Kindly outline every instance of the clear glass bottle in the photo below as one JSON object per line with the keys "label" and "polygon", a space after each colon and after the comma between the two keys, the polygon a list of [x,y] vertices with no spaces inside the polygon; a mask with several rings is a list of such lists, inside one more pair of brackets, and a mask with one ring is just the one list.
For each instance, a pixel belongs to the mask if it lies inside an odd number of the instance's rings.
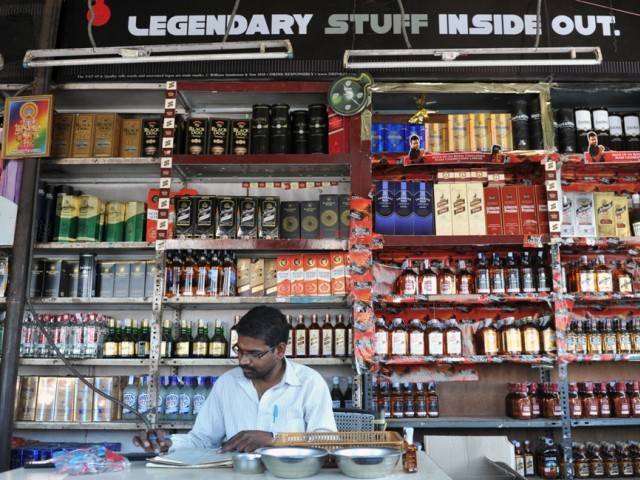
{"label": "clear glass bottle", "polygon": [[408,353],[408,334],[403,319],[398,317],[392,321],[391,330],[391,355],[398,356],[406,356]]}
{"label": "clear glass bottle", "polygon": [[196,279],[196,288],[195,295],[200,296],[207,296],[207,287],[209,270],[210,266],[208,262],[206,251],[202,250],[197,257],[196,268],[197,272]]}
{"label": "clear glass bottle", "polygon": [[522,292],[525,293],[536,293],[535,276],[534,271],[531,260],[529,252],[525,251],[522,255],[520,261],[520,268]]}
{"label": "clear glass bottle", "polygon": [[423,356],[426,354],[425,343],[425,338],[424,327],[420,319],[414,318],[409,322],[408,329],[409,335],[409,355],[416,356]]}
{"label": "clear glass bottle", "polygon": [[546,261],[545,257],[545,253],[542,249],[537,251],[536,264],[537,279],[536,283],[538,292],[543,293],[547,293],[551,291],[551,277],[548,272],[549,272],[549,268]]}
{"label": "clear glass bottle", "polygon": [[390,338],[389,328],[386,323],[385,319],[383,317],[379,317],[376,321],[375,326],[375,351],[376,355],[384,357],[390,355],[390,343],[389,336]]}
{"label": "clear glass bottle", "polygon": [[445,355],[451,357],[461,357],[463,352],[462,347],[462,332],[458,325],[456,318],[454,316],[446,322],[444,333],[445,335]]}
{"label": "clear glass bottle", "polygon": [[427,320],[425,332],[426,338],[427,355],[439,357],[445,355],[445,343],[443,327],[440,321],[436,319]]}
{"label": "clear glass bottle", "polygon": [[612,293],[614,286],[612,270],[606,265],[604,255],[597,255],[597,264],[595,268],[596,282],[596,288],[599,293]]}
{"label": "clear glass bottle", "polygon": [[452,269],[450,268],[448,259],[445,259],[440,270],[438,274],[438,287],[440,294],[445,295],[455,295],[457,292],[457,287],[456,276]]}
{"label": "clear glass bottle", "polygon": [[475,290],[475,283],[473,274],[467,267],[466,260],[458,260],[457,283],[457,290],[458,294],[462,295],[466,295],[473,294]]}
{"label": "clear glass bottle", "polygon": [[188,250],[182,263],[181,276],[181,295],[186,296],[195,296],[197,288],[196,263],[192,250]]}
{"label": "clear glass bottle", "polygon": [[413,441],[413,428],[409,427],[403,428],[404,434],[404,439],[403,466],[403,470],[407,473],[417,473],[418,469],[417,458],[417,449]]}

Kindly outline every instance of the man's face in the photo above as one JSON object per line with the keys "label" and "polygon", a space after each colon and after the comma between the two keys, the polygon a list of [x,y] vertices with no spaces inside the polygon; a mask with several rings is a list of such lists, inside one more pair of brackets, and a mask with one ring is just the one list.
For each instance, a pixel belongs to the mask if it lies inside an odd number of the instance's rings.
{"label": "man's face", "polygon": [[261,379],[266,377],[277,365],[280,360],[284,357],[284,353],[286,349],[286,344],[281,343],[273,348],[262,340],[246,336],[239,336],[237,341],[239,365],[242,369],[244,376],[249,379]]}
{"label": "man's face", "polygon": [[418,150],[419,148],[419,140],[415,139],[412,139],[410,142],[410,148],[413,150]]}
{"label": "man's face", "polygon": [[593,135],[588,137],[589,144],[593,146],[597,145],[597,136],[596,136]]}

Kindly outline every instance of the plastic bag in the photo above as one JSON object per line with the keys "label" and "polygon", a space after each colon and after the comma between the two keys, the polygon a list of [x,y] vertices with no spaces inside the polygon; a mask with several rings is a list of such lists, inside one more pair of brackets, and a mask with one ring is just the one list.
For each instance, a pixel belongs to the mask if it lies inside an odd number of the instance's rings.
{"label": "plastic bag", "polygon": [[79,449],[68,452],[56,452],[53,456],[53,461],[57,472],[73,475],[92,474],[122,471],[129,468],[130,464],[126,458],[102,446],[83,449]]}

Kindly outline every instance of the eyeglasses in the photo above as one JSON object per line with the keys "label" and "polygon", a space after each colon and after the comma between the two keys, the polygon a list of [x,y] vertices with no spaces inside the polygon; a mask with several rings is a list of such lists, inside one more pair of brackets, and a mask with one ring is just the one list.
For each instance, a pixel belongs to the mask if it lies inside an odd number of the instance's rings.
{"label": "eyeglasses", "polygon": [[276,347],[269,347],[269,349],[265,351],[245,351],[240,348],[237,344],[232,346],[233,352],[239,357],[245,357],[251,360],[257,360],[262,358],[268,353],[274,351]]}

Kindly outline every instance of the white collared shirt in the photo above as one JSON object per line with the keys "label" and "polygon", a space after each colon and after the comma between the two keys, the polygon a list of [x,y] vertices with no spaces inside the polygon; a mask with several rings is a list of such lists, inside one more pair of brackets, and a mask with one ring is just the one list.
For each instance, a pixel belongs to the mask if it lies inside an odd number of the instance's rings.
{"label": "white collared shirt", "polygon": [[282,381],[269,389],[259,398],[252,381],[246,378],[239,367],[232,369],[221,376],[215,383],[195,421],[192,430],[186,434],[178,434],[171,437],[172,449],[189,448],[215,448],[241,431],[250,430],[268,431],[273,433],[288,432],[337,431],[332,409],[331,395],[327,384],[318,372],[306,366],[294,363],[285,358],[286,369]]}

